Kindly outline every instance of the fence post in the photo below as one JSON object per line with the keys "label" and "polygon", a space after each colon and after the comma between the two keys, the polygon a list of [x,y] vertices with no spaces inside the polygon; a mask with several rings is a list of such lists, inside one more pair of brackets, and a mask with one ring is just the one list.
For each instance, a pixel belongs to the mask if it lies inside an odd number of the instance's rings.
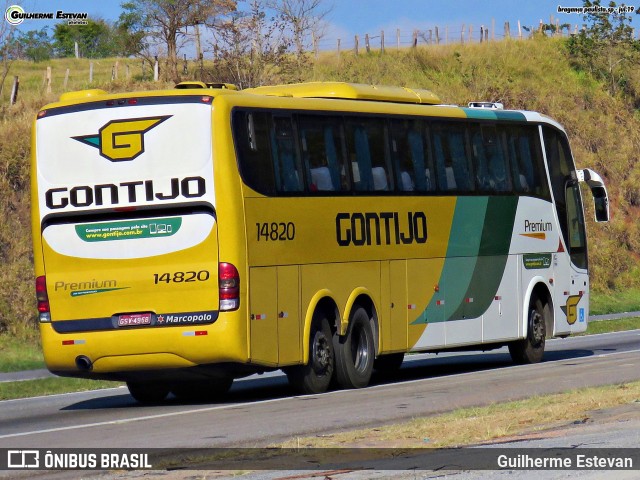
{"label": "fence post", "polygon": [[159,65],[158,58],[159,57],[155,56],[154,71],[154,80],[156,83],[159,79]]}
{"label": "fence post", "polygon": [[463,24],[461,28],[461,32],[460,41],[463,45],[464,43],[464,37],[465,29],[465,25]]}
{"label": "fence post", "polygon": [[370,53],[370,48],[369,33],[365,34],[365,48],[367,53]]}
{"label": "fence post", "polygon": [[355,35],[355,43],[354,52],[356,56],[359,54],[359,36],[357,35]]}
{"label": "fence post", "polygon": [[384,30],[381,30],[381,54],[384,53],[385,47],[385,43]]}
{"label": "fence post", "polygon": [[416,30],[413,31],[412,48],[416,48],[417,47],[418,39],[418,31]]}
{"label": "fence post", "polygon": [[120,61],[116,60],[114,68],[115,68],[115,77],[116,81],[118,79],[119,71],[119,62]]}
{"label": "fence post", "polygon": [[92,83],[93,81],[93,62],[90,62],[89,69],[89,83]]}
{"label": "fence post", "polygon": [[440,42],[439,30],[438,26],[435,26],[435,40],[436,44],[439,44]]}
{"label": "fence post", "polygon": [[489,28],[485,29],[485,42],[488,42],[489,40],[489,30],[488,32]]}
{"label": "fence post", "polygon": [[521,41],[522,37],[522,32],[521,23],[519,19],[517,23],[518,27],[518,37]]}
{"label": "fence post", "polygon": [[77,40],[75,43],[74,41],[74,48],[75,58],[78,59],[79,57],[79,48]]}
{"label": "fence post", "polygon": [[341,52],[341,40],[339,37],[337,40],[337,50],[338,58],[340,58]]}
{"label": "fence post", "polygon": [[433,32],[430,28],[428,31],[427,42],[427,44],[430,45],[433,43]]}
{"label": "fence post", "polygon": [[472,35],[473,25],[470,25],[469,27],[468,42],[471,43],[472,41]]}
{"label": "fence post", "polygon": [[482,43],[484,38],[484,25],[481,25],[480,30],[480,43]]}
{"label": "fence post", "polygon": [[509,22],[505,22],[504,27],[504,35],[505,39],[510,38],[510,27]]}
{"label": "fence post", "polygon": [[70,71],[69,67],[68,69],[67,67],[65,74],[65,76],[63,86],[63,90],[66,91],[67,89],[68,82]]}
{"label": "fence post", "polygon": [[18,76],[14,76],[14,80],[11,92],[10,101],[10,105],[14,105],[17,101],[19,86],[19,78]]}
{"label": "fence post", "polygon": [[52,75],[52,70],[50,66],[48,66],[46,72],[46,84],[47,88],[46,91],[47,93],[51,93],[52,91],[51,87]]}

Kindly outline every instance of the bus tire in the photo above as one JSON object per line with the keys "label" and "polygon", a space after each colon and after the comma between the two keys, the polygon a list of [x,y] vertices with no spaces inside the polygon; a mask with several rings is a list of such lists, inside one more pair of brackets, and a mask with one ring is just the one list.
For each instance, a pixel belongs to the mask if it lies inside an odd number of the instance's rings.
{"label": "bus tire", "polygon": [[323,317],[317,317],[314,315],[311,326],[309,343],[309,362],[305,365],[294,366],[286,369],[286,373],[290,384],[297,392],[304,394],[312,394],[323,393],[328,389],[334,373],[335,363],[334,349],[332,342],[332,333],[327,319]]}
{"label": "bus tire", "polygon": [[377,371],[383,373],[390,373],[399,370],[403,362],[405,353],[401,351],[400,353],[396,353],[381,355],[377,357],[374,361],[373,368]]}
{"label": "bus tire", "polygon": [[546,319],[551,315],[548,303],[543,303],[541,299],[537,297],[533,297],[530,303],[529,310],[527,328],[527,335],[524,339],[509,343],[509,352],[514,363],[519,364],[529,364],[541,362],[544,354],[546,334]]}
{"label": "bus tire", "polygon": [[231,388],[233,381],[233,377],[224,377],[222,378],[210,379],[199,381],[190,381],[177,383],[171,386],[171,391],[178,400],[185,401],[212,401],[221,399]]}
{"label": "bus tire", "polygon": [[163,402],[169,393],[169,386],[165,384],[161,383],[127,382],[127,386],[132,397],[141,404],[155,404]]}
{"label": "bus tire", "polygon": [[374,337],[369,316],[364,308],[358,307],[353,311],[346,336],[340,336],[336,333],[333,338],[336,361],[336,383],[343,388],[361,388],[367,386],[372,375],[375,354]]}

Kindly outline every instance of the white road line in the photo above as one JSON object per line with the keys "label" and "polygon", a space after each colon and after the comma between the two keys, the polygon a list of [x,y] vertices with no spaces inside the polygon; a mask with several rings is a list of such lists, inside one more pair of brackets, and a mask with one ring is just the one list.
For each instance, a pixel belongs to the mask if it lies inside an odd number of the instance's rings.
{"label": "white road line", "polygon": [[[137,417],[132,418],[55,428],[24,432],[5,435],[0,435],[0,439],[4,439],[58,432],[113,425],[118,425],[142,421],[215,411],[220,410],[245,407],[278,402],[299,398],[308,399],[321,396],[338,395],[349,395],[359,390],[337,390],[318,395],[296,396],[223,405],[198,409]],[[493,373],[496,369],[475,371],[423,379],[419,379],[401,382],[402,385],[408,385],[420,382],[439,381],[450,378],[464,377],[469,375],[486,374]],[[608,353],[586,357],[582,357],[572,360],[576,361],[593,359],[631,353],[639,353],[640,349],[621,352]],[[384,384],[367,387],[367,390],[373,390],[383,388],[393,388],[394,385]],[[564,362],[570,359],[555,360],[535,365],[542,366],[551,366],[556,363],[560,362]],[[516,365],[508,368],[524,368],[531,367],[534,365]]]}

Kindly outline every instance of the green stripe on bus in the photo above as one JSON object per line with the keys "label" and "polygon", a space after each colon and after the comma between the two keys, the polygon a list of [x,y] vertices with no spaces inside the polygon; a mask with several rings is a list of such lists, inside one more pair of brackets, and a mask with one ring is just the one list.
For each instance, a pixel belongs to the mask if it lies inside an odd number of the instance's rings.
{"label": "green stripe on bus", "polygon": [[[490,306],[502,280],[509,252],[518,201],[518,197],[459,197],[449,239],[450,245],[439,283],[442,289],[442,294],[434,296],[425,310],[412,324],[431,323],[480,317]],[[471,235],[472,231],[478,232],[482,228],[482,235]],[[438,301],[442,302],[443,296],[446,301],[438,306]]]}
{"label": "green stripe on bus", "polygon": [[462,108],[468,118],[474,119],[497,120],[520,121],[526,121],[526,117],[523,113],[514,111],[506,111],[498,109],[469,108]]}
{"label": "green stripe on bus", "polygon": [[496,110],[491,109],[473,108],[462,108],[468,118],[477,119],[497,120]]}

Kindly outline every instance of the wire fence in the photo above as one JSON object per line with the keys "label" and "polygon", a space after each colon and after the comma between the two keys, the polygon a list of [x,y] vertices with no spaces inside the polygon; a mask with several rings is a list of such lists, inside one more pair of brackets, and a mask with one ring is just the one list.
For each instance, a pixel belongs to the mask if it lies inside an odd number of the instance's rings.
{"label": "wire fence", "polygon": [[586,29],[586,25],[579,26],[566,23],[561,24],[558,20],[552,18],[549,24],[540,21],[538,25],[523,25],[519,20],[513,25],[506,21],[498,27],[493,19],[490,24],[469,24],[436,26],[422,30],[415,29],[410,31],[398,29],[391,31],[372,32],[355,35],[349,38],[333,38],[323,37],[319,39],[312,38],[312,49],[316,56],[321,52],[335,51],[339,54],[346,51],[351,51],[357,54],[374,50],[381,52],[390,49],[410,48],[419,46],[478,43],[508,39],[523,39],[530,38],[537,33],[542,33],[549,36],[561,36],[566,37],[577,34],[582,29]]}

